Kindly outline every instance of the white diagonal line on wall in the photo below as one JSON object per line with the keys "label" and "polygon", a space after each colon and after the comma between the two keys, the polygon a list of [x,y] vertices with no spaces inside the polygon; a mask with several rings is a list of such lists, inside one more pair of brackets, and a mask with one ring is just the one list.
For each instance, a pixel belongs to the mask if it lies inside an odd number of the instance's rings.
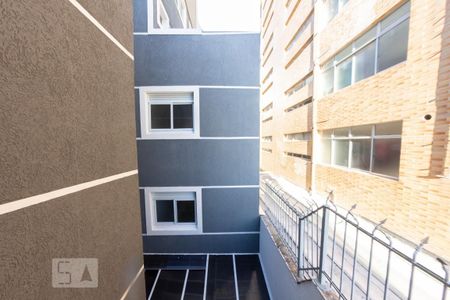
{"label": "white diagonal line on wall", "polygon": [[142,265],[140,269],[136,275],[130,283],[129,285],[120,299],[121,300],[125,300],[128,295],[129,292],[134,285],[137,280],[141,274],[144,270],[144,265]]}
{"label": "white diagonal line on wall", "polygon": [[56,190],[46,193],[25,198],[0,205],[0,215],[6,214],[11,212],[44,202],[83,190],[127,177],[137,174],[139,172],[136,170],[130,171],[99,179],[83,183],[60,189]]}
{"label": "white diagonal line on wall", "polygon": [[68,0],[71,4],[77,8],[86,18],[90,21],[105,35],[129,57],[134,61],[134,57],[120,42],[102,26],[85,8],[75,0]]}

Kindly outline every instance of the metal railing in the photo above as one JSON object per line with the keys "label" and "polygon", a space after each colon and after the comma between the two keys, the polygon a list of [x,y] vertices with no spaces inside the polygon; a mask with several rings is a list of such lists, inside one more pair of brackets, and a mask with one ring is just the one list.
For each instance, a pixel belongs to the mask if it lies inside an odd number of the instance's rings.
{"label": "metal railing", "polygon": [[371,229],[361,225],[360,220],[353,215],[352,211],[356,206],[343,214],[328,198],[325,205],[318,207],[309,201],[304,205],[284,192],[273,180],[262,180],[260,194],[261,206],[291,256],[297,263],[297,275],[300,280],[314,280],[322,289],[334,291],[339,299],[407,299],[446,300],[450,299],[449,267],[443,259],[437,258],[428,258],[427,265],[418,261],[418,257],[424,245],[428,242],[427,238],[417,245],[411,254],[407,254],[405,250],[394,247],[392,237],[383,230],[382,226],[386,220],[382,221]]}

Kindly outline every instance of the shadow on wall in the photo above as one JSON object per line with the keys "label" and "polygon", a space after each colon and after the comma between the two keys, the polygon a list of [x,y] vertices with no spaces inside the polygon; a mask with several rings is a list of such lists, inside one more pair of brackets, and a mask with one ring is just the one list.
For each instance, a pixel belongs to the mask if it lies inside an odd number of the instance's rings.
{"label": "shadow on wall", "polygon": [[449,64],[450,60],[450,46],[448,42],[450,38],[450,2],[446,1],[444,26],[441,34],[442,38],[441,47],[441,53],[438,72],[438,78],[436,90],[436,97],[435,101],[436,109],[435,123],[434,125],[432,146],[430,163],[429,176],[434,177],[439,175],[443,176],[448,175],[448,170],[446,170],[446,159],[450,159],[447,156],[447,148],[449,140],[449,119],[450,105],[448,95],[448,88],[450,84],[450,80],[449,76],[450,68]]}

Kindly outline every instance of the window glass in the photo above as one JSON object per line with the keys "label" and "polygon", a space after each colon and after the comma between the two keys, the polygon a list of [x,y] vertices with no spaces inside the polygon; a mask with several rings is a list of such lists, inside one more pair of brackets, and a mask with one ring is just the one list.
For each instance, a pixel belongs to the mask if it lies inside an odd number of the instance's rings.
{"label": "window glass", "polygon": [[403,61],[407,58],[408,39],[409,23],[409,18],[383,35],[379,38],[378,61],[378,71],[381,71]]}
{"label": "window glass", "polygon": [[350,85],[351,84],[352,76],[352,59],[350,56],[349,58],[345,60],[336,66],[336,73],[337,79],[336,88],[339,89],[343,88]]}
{"label": "window glass", "polygon": [[354,48],[357,49],[358,49],[365,44],[376,37],[376,32],[377,30],[375,25],[374,27],[360,37],[355,42]]}
{"label": "window glass", "polygon": [[195,221],[195,202],[193,201],[177,201],[177,219],[179,223],[194,223]]}
{"label": "window glass", "polygon": [[347,137],[349,134],[349,128],[338,128],[340,129],[335,129],[334,132],[334,136],[337,137]]}
{"label": "window glass", "polygon": [[173,106],[173,119],[174,117],[173,124],[174,128],[193,128],[193,113],[192,104],[178,104]]}
{"label": "window glass", "polygon": [[157,4],[156,4],[158,7],[156,11],[155,10],[154,15],[156,15],[157,24],[153,24],[155,25],[155,28],[166,29],[170,28],[170,22],[169,17],[166,10],[164,5],[162,2],[162,0],[157,0]]}
{"label": "window glass", "polygon": [[363,79],[373,75],[375,71],[375,42],[372,42],[362,49],[358,51],[355,55],[355,83]]}
{"label": "window glass", "polygon": [[328,0],[327,7],[327,17],[328,21],[332,19],[338,12],[339,4],[339,0]]}
{"label": "window glass", "polygon": [[402,122],[400,122],[396,121],[398,122],[393,122],[378,124],[375,127],[375,135],[400,135],[402,131]]}
{"label": "window glass", "polygon": [[[407,2],[382,21],[374,26],[348,46],[335,55],[334,59],[327,62],[322,68],[323,72],[322,95],[326,95],[340,89],[373,75],[377,72],[384,70],[407,59],[409,24],[409,15],[410,4]],[[328,10],[336,14],[338,9],[348,1],[345,0],[329,1],[327,4]],[[353,66],[353,59],[356,66]],[[381,31],[377,30],[381,27]],[[330,67],[335,70],[328,69]],[[399,20],[404,20],[399,23]]]}
{"label": "window glass", "polygon": [[372,172],[386,175],[394,177],[398,177],[399,172],[400,152],[401,143],[401,139],[374,139],[373,159],[373,163]]}
{"label": "window glass", "polygon": [[170,105],[166,104],[162,105],[158,104],[154,104],[152,105],[151,106],[151,128],[156,129],[170,129],[171,127],[171,118]]}
{"label": "window glass", "polygon": [[348,46],[342,50],[337,54],[336,53],[335,60],[336,62],[340,62],[342,59],[346,57],[352,53],[352,45],[350,45]]}
{"label": "window glass", "polygon": [[323,73],[323,95],[326,95],[332,92],[333,92],[334,82],[334,68],[331,68]]}
{"label": "window glass", "polygon": [[345,5],[349,0],[339,0],[340,4],[341,7]]}
{"label": "window glass", "polygon": [[321,162],[325,164],[330,164],[331,162],[331,140],[329,139],[322,139],[321,142]]}
{"label": "window glass", "polygon": [[335,140],[333,141],[334,145],[334,164],[337,165],[341,166],[348,167],[349,146],[349,141],[347,140]]}
{"label": "window glass", "polygon": [[352,144],[351,167],[363,170],[370,170],[370,165],[371,143],[371,139],[359,139],[357,140],[352,140]]}
{"label": "window glass", "polygon": [[156,200],[156,208],[157,222],[174,222],[174,211],[173,200]]}
{"label": "window glass", "polygon": [[365,126],[361,126],[353,127],[351,128],[351,132],[352,136],[371,136],[372,132],[372,125],[363,125]]}
{"label": "window glass", "polygon": [[387,17],[382,21],[381,22],[381,32],[402,17],[407,14],[410,10],[410,3],[409,1],[406,3]]}

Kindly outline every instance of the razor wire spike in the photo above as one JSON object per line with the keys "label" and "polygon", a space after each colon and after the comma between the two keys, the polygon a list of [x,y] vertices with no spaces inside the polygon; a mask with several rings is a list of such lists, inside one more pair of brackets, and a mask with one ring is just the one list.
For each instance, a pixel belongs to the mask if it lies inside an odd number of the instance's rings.
{"label": "razor wire spike", "polygon": [[381,220],[374,228],[372,232],[373,235],[379,228],[381,226],[386,223],[387,219],[386,217],[385,219]]}
{"label": "razor wire spike", "polygon": [[429,236],[428,236],[424,238],[420,241],[420,242],[419,246],[422,247],[426,244],[428,244],[429,240]]}

